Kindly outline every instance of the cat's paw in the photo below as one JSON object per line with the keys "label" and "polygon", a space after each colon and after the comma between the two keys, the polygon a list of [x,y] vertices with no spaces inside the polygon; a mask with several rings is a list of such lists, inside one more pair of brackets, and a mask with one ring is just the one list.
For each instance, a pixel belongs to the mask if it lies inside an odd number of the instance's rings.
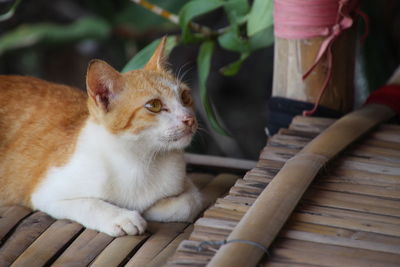
{"label": "cat's paw", "polygon": [[108,235],[116,237],[126,235],[126,234],[131,235],[140,235],[144,233],[147,227],[147,223],[142,217],[139,212],[135,211],[130,211],[126,210],[119,215],[114,218],[108,223],[103,232],[107,233]]}
{"label": "cat's paw", "polygon": [[142,214],[145,218],[151,221],[172,222],[193,222],[194,220],[199,214],[203,208],[203,197],[197,189],[190,192],[184,193],[180,195],[175,197],[165,198],[160,200]]}

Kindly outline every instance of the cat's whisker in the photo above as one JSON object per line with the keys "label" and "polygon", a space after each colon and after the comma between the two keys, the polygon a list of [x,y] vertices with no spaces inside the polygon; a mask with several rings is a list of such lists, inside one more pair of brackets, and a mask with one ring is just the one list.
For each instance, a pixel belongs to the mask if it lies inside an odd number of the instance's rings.
{"label": "cat's whisker", "polygon": [[180,77],[182,70],[190,63],[188,62],[185,63],[180,67],[176,76],[179,81],[181,77],[181,75]]}
{"label": "cat's whisker", "polygon": [[180,78],[180,82],[181,81],[185,83],[186,83],[188,82],[184,80],[186,75],[194,68],[192,67],[189,68],[184,72]]}
{"label": "cat's whisker", "polygon": [[180,74],[183,68],[187,63],[186,63],[178,69],[178,73],[176,75],[177,80],[179,81],[180,79],[179,80]]}
{"label": "cat's whisker", "polygon": [[198,126],[197,131],[200,132],[206,133],[206,134],[210,136],[211,134],[209,130],[204,126],[200,124],[198,124]]}
{"label": "cat's whisker", "polygon": [[188,62],[186,63],[180,68],[176,77],[177,77],[177,80],[179,84],[182,83],[187,83],[184,80],[184,79],[188,72],[189,73],[193,68],[193,66],[191,66],[184,71],[182,72],[183,69],[188,65],[190,64]]}
{"label": "cat's whisker", "polygon": [[203,142],[204,140],[204,144],[207,137],[211,136],[211,135],[208,129],[204,128],[205,127],[198,126],[197,131],[196,130],[195,136],[197,136],[202,139]]}

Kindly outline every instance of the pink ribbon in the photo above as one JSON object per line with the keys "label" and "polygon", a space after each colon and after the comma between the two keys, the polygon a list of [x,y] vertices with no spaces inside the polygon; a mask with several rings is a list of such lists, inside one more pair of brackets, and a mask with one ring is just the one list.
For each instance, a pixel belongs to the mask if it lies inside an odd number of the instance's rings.
{"label": "pink ribbon", "polygon": [[328,69],[328,73],[315,104],[313,109],[309,111],[304,111],[303,116],[311,115],[315,112],[332,76],[332,44],[344,30],[350,28],[353,24],[354,20],[351,15],[355,13],[360,14],[365,18],[365,14],[359,10],[359,0],[274,0],[274,18],[275,36],[287,39],[305,39],[317,37],[326,37],[322,43],[316,58],[313,64],[303,76],[304,81],[319,63],[325,54],[327,55]]}

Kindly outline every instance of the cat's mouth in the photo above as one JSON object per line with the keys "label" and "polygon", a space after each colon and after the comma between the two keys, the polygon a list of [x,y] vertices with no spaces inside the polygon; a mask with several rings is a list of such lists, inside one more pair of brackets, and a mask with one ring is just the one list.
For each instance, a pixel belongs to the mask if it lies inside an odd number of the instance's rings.
{"label": "cat's mouth", "polygon": [[178,142],[178,141],[191,139],[194,133],[195,132],[191,129],[185,129],[185,130],[178,132],[172,135],[164,136],[166,137],[162,138],[162,141],[171,143],[174,142]]}
{"label": "cat's mouth", "polygon": [[184,131],[178,135],[173,138],[172,139],[173,142],[176,142],[182,139],[187,138],[191,138],[193,134],[194,133],[190,130],[186,130]]}

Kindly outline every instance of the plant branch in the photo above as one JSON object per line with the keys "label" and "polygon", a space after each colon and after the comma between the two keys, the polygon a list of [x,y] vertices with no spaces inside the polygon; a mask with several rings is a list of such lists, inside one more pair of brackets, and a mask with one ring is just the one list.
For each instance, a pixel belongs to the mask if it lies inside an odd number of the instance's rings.
{"label": "plant branch", "polygon": [[[170,12],[164,9],[145,0],[129,0],[147,9],[153,13],[162,17],[166,19],[175,24],[179,25],[179,18],[177,15]],[[195,31],[203,34],[206,36],[216,36],[220,34],[220,31],[214,31],[211,29],[207,27],[194,22],[190,22],[189,25],[190,28]]]}

